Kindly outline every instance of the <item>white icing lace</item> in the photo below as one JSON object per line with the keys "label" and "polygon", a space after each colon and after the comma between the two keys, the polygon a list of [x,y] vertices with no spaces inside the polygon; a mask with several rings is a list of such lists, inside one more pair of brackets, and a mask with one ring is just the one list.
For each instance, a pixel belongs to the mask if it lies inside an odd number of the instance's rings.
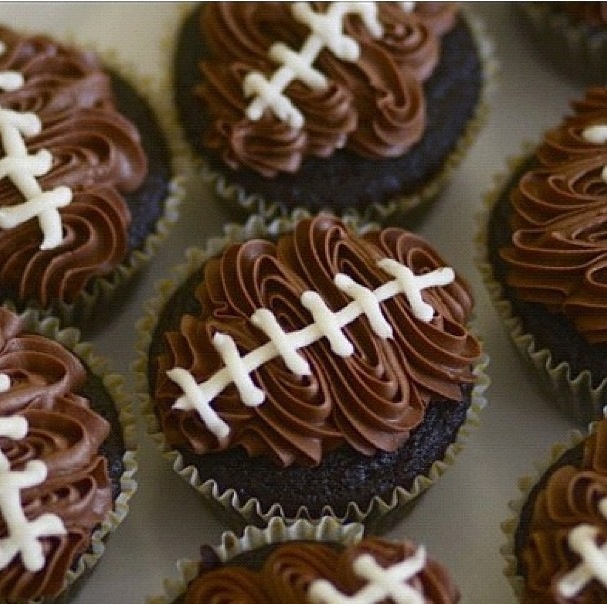
{"label": "white icing lace", "polygon": [[[54,514],[43,514],[31,521],[26,518],[21,502],[21,490],[41,484],[47,477],[47,467],[40,459],[29,460],[22,470],[11,470],[9,459],[0,450],[0,509],[7,528],[7,536],[0,540],[0,569],[5,568],[19,553],[26,569],[32,572],[40,570],[45,564],[44,553],[40,541],[41,537],[66,534],[66,530],[61,518]],[[11,417],[0,417],[0,437],[6,437],[17,440],[24,438],[28,431],[28,423],[25,417],[16,415]],[[0,374],[0,391],[7,391],[10,387],[10,380],[6,374]]]}
{"label": "white icing lace", "polygon": [[269,50],[270,58],[280,65],[268,80],[261,72],[255,71],[248,73],[243,82],[243,91],[246,98],[254,97],[246,110],[247,117],[254,121],[259,120],[268,107],[279,120],[287,122],[292,128],[299,129],[304,125],[304,116],[283,93],[287,86],[294,80],[300,80],[313,89],[323,89],[327,86],[326,77],[312,65],[322,50],[326,48],[341,60],[352,62],[358,59],[360,51],[357,41],[343,33],[343,18],[349,14],[358,14],[374,39],[382,36],[383,29],[377,18],[377,7],[375,2],[339,2],[331,3],[326,13],[316,13],[308,2],[295,2],[291,7],[294,18],[308,26],[311,32],[299,51],[294,51],[281,42],[274,43]]}
{"label": "white icing lace", "polygon": [[[568,543],[571,550],[579,555],[582,561],[571,571],[562,577],[557,584],[558,591],[564,598],[573,598],[584,589],[589,582],[596,579],[607,589],[607,542],[599,547],[596,542],[599,534],[599,528],[587,524],[581,524],[571,530],[568,536]],[[597,505],[601,514],[607,521],[607,498],[603,498]]]}
{"label": "white icing lace", "polygon": [[311,370],[306,360],[298,353],[298,349],[305,347],[323,338],[327,338],[333,353],[343,357],[353,354],[355,349],[341,329],[362,315],[366,316],[374,333],[381,338],[392,338],[392,329],[383,315],[380,303],[399,294],[405,294],[415,317],[429,323],[434,313],[432,306],[422,300],[421,291],[426,288],[447,285],[454,280],[454,271],[449,268],[442,268],[420,275],[414,275],[410,269],[394,260],[386,258],[379,261],[377,265],[394,279],[373,290],[356,283],[347,275],[337,274],[334,279],[336,286],[354,300],[337,312],[331,311],[316,291],[305,291],[299,300],[310,312],[314,322],[300,330],[286,333],[282,329],[273,314],[268,309],[257,309],[250,320],[267,335],[269,342],[241,357],[232,338],[228,335],[218,332],[213,337],[213,344],[221,356],[224,366],[207,380],[197,385],[193,376],[185,368],[175,367],[166,372],[168,377],[180,386],[184,394],[173,404],[173,408],[184,410],[195,409],[209,430],[221,439],[228,435],[229,428],[211,407],[211,403],[230,383],[235,385],[242,401],[247,406],[259,406],[265,399],[265,392],[256,386],[249,374],[276,357],[281,357],[290,371],[299,376],[309,375]]}
{"label": "white icing lace", "polygon": [[398,604],[424,604],[425,600],[423,596],[407,582],[424,568],[426,561],[426,553],[424,547],[419,547],[413,556],[387,568],[381,567],[370,554],[362,554],[353,561],[353,570],[360,577],[368,581],[357,593],[350,596],[340,592],[328,581],[324,579],[315,580],[311,584],[307,595],[313,604],[376,604],[389,598]]}
{"label": "white icing lace", "polygon": [[[43,191],[36,178],[47,174],[52,167],[53,159],[51,153],[45,149],[41,149],[34,155],[29,154],[23,137],[38,135],[41,131],[41,120],[33,113],[16,112],[0,107],[0,137],[5,156],[0,159],[0,179],[8,177],[27,201],[20,204],[0,209],[0,228],[11,229],[36,216],[43,234],[41,249],[51,249],[59,245],[63,238],[61,218],[58,210],[71,202],[72,192],[69,187],[60,186],[48,191]],[[0,90],[10,91],[20,89],[24,85],[23,75],[14,71],[0,72]],[[6,51],[5,45],[0,41],[0,55]]]}

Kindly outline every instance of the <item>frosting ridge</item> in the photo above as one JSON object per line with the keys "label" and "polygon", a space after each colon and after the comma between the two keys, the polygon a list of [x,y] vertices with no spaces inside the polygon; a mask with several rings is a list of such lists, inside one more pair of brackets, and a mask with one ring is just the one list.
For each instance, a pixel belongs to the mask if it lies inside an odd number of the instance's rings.
{"label": "frosting ridge", "polygon": [[[570,593],[566,590],[573,584],[571,573],[583,560],[571,539],[577,528],[585,525],[597,534],[588,540],[600,545],[607,538],[607,517],[600,501],[607,501],[607,469],[603,460],[607,441],[607,425],[605,421],[597,422],[597,430],[583,443],[583,458],[580,464],[566,464],[554,471],[536,496],[525,546],[521,553],[522,571],[526,579],[524,603],[575,602],[580,604],[603,601],[607,587],[598,580],[582,580],[577,589]],[[607,562],[596,562],[606,568]]]}
{"label": "frosting ridge", "polygon": [[[0,532],[3,536],[3,553],[11,552],[16,519],[22,516],[21,531],[35,529],[32,539],[39,541],[41,559],[35,564],[25,549],[10,556],[3,555],[0,560],[0,592],[7,601],[20,601],[58,594],[63,587],[66,573],[77,559],[89,546],[92,532],[112,507],[112,495],[106,460],[98,451],[109,433],[109,423],[90,408],[89,401],[78,394],[86,378],[85,369],[77,358],[61,345],[39,335],[22,333],[19,317],[0,307],[0,372],[4,379],[0,395],[0,464],[3,477],[0,501]],[[19,501],[10,501],[11,477],[23,474],[23,480],[35,470],[41,472],[36,480],[32,479],[20,489]],[[41,532],[43,522],[53,519],[54,524]],[[16,432],[8,427],[16,423],[24,429]]]}
{"label": "frosting ridge", "polygon": [[[0,72],[22,77],[22,83],[0,91],[0,110],[20,121],[32,118],[39,121],[39,131],[23,131],[23,162],[46,156],[50,158],[49,169],[37,176],[35,181],[43,197],[53,191],[71,191],[67,205],[58,206],[53,217],[55,234],[52,239],[47,234],[47,220],[40,212],[38,220],[32,220],[25,212],[28,187],[13,184],[9,178],[0,178],[0,261],[3,285],[9,294],[26,300],[34,299],[44,307],[56,299],[70,304],[94,277],[108,275],[127,254],[130,213],[122,195],[137,190],[147,172],[147,161],[136,127],[121,115],[115,107],[110,79],[93,54],[64,46],[44,36],[22,36],[3,26],[0,30]],[[9,148],[2,150],[0,163],[8,158]],[[4,221],[4,216],[18,216],[16,222]]]}
{"label": "frosting ridge", "polygon": [[[245,114],[250,101],[242,84],[251,73],[257,74],[256,90],[263,88],[262,82],[271,82],[276,63],[270,50],[276,42],[296,51],[304,46],[311,29],[292,14],[290,6],[283,3],[254,3],[242,8],[238,3],[214,3],[206,7],[201,18],[201,34],[212,56],[202,60],[200,66],[203,81],[194,91],[202,100],[211,120],[203,141],[207,147],[220,155],[232,169],[250,168],[269,178],[282,172],[291,173],[296,171],[306,156],[327,157],[343,146],[369,158],[400,156],[421,138],[425,125],[425,106],[422,84],[431,74],[440,54],[440,36],[454,26],[455,10],[451,4],[430,3],[432,7],[406,11],[395,4],[377,3],[377,21],[372,23],[356,15],[344,15],[341,34],[359,48],[355,60],[341,58],[325,48],[316,56],[310,69],[317,71],[319,83],[311,86],[299,80],[292,81],[283,89],[288,115],[295,113],[301,117],[293,124],[277,118],[269,109],[251,117]],[[323,20],[340,3],[310,3],[309,9],[315,18],[312,22]]]}
{"label": "frosting ridge", "polygon": [[435,312],[428,322],[416,317],[406,295],[397,295],[381,303],[381,311],[393,331],[390,338],[379,336],[366,314],[343,326],[341,331],[353,354],[336,353],[329,338],[321,338],[295,353],[309,366],[309,372],[293,373],[281,357],[273,358],[250,373],[254,384],[265,396],[262,404],[243,404],[238,388],[231,384],[212,398],[212,408],[230,428],[217,437],[194,410],[175,406],[181,390],[166,373],[178,366],[201,382],[222,369],[222,359],[213,342],[216,331],[231,337],[241,355],[267,345],[269,336],[249,319],[259,309],[269,309],[286,335],[309,328],[311,313],[301,302],[302,294],[312,291],[319,294],[330,313],[342,312],[353,300],[333,280],[341,272],[369,290],[384,286],[389,277],[376,263],[385,257],[400,261],[415,274],[429,274],[443,266],[439,256],[416,235],[397,229],[386,229],[379,235],[353,236],[337,219],[322,217],[300,222],[293,233],[276,241],[254,240],[228,247],[220,258],[210,259],[205,265],[205,275],[196,293],[201,306],[200,315],[183,315],[180,331],[167,333],[168,353],[159,357],[155,369],[157,410],[167,438],[172,445],[186,445],[198,454],[242,445],[251,455],[268,455],[281,465],[320,463],[323,453],[345,443],[370,456],[379,450],[394,451],[407,439],[410,431],[422,421],[426,404],[434,397],[461,400],[460,384],[472,382],[471,363],[480,355],[479,345],[462,324],[469,316],[473,302],[467,286],[458,277],[444,286],[422,289],[421,297]]}
{"label": "frosting ridge", "polygon": [[[266,558],[260,571],[253,571],[236,564],[206,571],[202,569],[201,574],[189,584],[185,599],[186,604],[196,604],[226,597],[225,602],[238,595],[243,603],[256,604],[269,601],[292,602],[296,604],[331,601],[315,597],[316,585],[322,581],[351,599],[359,595],[373,583],[373,589],[389,597],[389,588],[382,583],[381,575],[384,570],[394,571],[399,564],[409,564],[422,548],[418,548],[410,542],[391,543],[377,538],[365,538],[357,545],[342,549],[331,544],[300,541],[281,543]],[[447,604],[459,601],[459,591],[443,567],[431,558],[425,558],[421,568],[410,577],[402,579],[399,588],[400,597],[412,592],[410,602],[431,602],[435,604]],[[356,570],[369,565],[377,565],[379,578],[372,582],[362,579]],[[380,601],[392,602],[397,600],[387,597]]]}
{"label": "frosting ridge", "polygon": [[603,302],[607,286],[605,234],[607,213],[606,194],[607,139],[601,133],[607,122],[607,97],[604,89],[591,88],[580,102],[574,104],[574,113],[563,120],[560,126],[547,132],[535,156],[538,164],[523,175],[509,197],[513,212],[511,222],[513,232],[511,244],[499,251],[508,266],[507,281],[522,300],[544,304],[550,311],[564,314],[572,320],[576,329],[592,344],[607,342],[607,307]]}

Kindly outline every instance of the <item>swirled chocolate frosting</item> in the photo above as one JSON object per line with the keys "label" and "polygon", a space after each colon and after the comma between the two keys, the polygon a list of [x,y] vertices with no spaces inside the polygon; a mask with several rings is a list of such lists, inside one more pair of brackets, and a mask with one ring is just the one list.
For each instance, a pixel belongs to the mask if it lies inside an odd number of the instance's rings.
{"label": "swirled chocolate frosting", "polygon": [[262,405],[246,407],[233,384],[214,397],[211,407],[231,428],[226,438],[219,438],[209,430],[196,411],[175,408],[175,401],[183,392],[166,374],[175,366],[188,370],[198,383],[210,378],[223,364],[212,340],[216,332],[230,335],[242,355],[265,345],[269,338],[249,320],[256,309],[270,309],[285,332],[298,331],[310,324],[310,312],[300,303],[303,292],[316,291],[334,313],[346,306],[351,299],[333,283],[335,275],[342,272],[372,291],[389,280],[376,263],[383,258],[395,259],[417,275],[445,267],[440,257],[424,240],[410,232],[392,227],[357,237],[335,218],[323,216],[299,222],[293,233],[282,236],[277,243],[257,239],[228,247],[221,256],[207,261],[196,295],[202,309],[198,315],[184,314],[178,331],[166,332],[167,352],[152,361],[155,406],[168,443],[202,454],[242,446],[251,456],[266,455],[280,465],[318,465],[324,453],[346,443],[365,455],[397,450],[423,420],[426,406],[433,397],[461,401],[461,385],[473,382],[471,364],[480,356],[479,344],[464,326],[474,305],[468,286],[458,277],[447,286],[424,289],[421,297],[434,308],[434,316],[428,323],[416,318],[405,295],[395,296],[382,305],[385,317],[394,330],[391,338],[379,338],[366,317],[360,317],[342,329],[353,345],[353,355],[337,356],[324,338],[298,351],[310,366],[310,375],[300,376],[290,371],[281,358],[275,358],[252,372],[251,378],[266,395]]}
{"label": "swirled chocolate frosting", "polygon": [[[284,92],[305,118],[304,127],[294,127],[279,119],[267,109],[259,120],[251,120],[245,112],[250,100],[243,92],[243,82],[249,73],[257,71],[269,79],[277,66],[268,53],[274,43],[281,42],[296,52],[304,45],[310,30],[293,16],[290,3],[274,2],[223,2],[206,4],[200,18],[201,35],[209,49],[209,56],[201,61],[202,82],[196,91],[204,103],[212,124],[204,136],[204,145],[218,155],[233,169],[249,168],[266,177],[296,172],[306,156],[328,157],[337,149],[345,147],[365,157],[380,158],[401,156],[423,136],[425,125],[425,102],[422,84],[432,73],[440,54],[440,37],[454,25],[456,7],[450,3],[419,3],[414,11],[406,11],[395,3],[378,3],[378,19],[383,29],[381,37],[373,38],[358,16],[348,15],[344,18],[344,33],[356,41],[360,49],[359,59],[352,62],[341,60],[325,48],[312,65],[326,77],[325,87],[313,88],[298,80],[291,82]],[[327,11],[328,3],[312,3],[314,11]]]}
{"label": "swirled chocolate frosting", "polygon": [[525,579],[523,602],[531,604],[566,603],[587,604],[607,601],[607,588],[596,580],[589,580],[575,596],[567,597],[559,591],[559,581],[582,562],[580,555],[573,551],[569,544],[569,536],[572,530],[585,523],[597,530],[596,539],[597,547],[607,540],[607,519],[599,510],[598,503],[607,496],[607,423],[602,421],[597,424],[597,430],[583,443],[580,463],[572,462],[558,465],[538,489],[531,500],[532,509],[528,525],[524,527],[525,543],[518,553],[521,571]]}
{"label": "swirled chocolate frosting", "polygon": [[[22,300],[35,300],[44,307],[56,299],[70,303],[94,277],[108,274],[123,260],[128,250],[128,227],[131,216],[122,194],[136,190],[147,172],[147,162],[136,127],[115,109],[110,80],[94,55],[62,45],[44,36],[22,36],[5,27],[0,27],[0,42],[5,46],[0,56],[0,72],[16,72],[23,75],[23,85],[14,90],[0,90],[0,107],[17,112],[35,114],[41,122],[41,132],[23,138],[31,156],[44,149],[51,153],[52,168],[37,179],[42,191],[65,185],[73,191],[72,201],[60,210],[63,234],[61,244],[52,249],[40,249],[43,235],[35,217],[12,228],[0,229],[0,283],[7,293]],[[0,208],[22,205],[25,198],[8,177],[0,180]],[[7,152],[0,148],[0,159]]]}
{"label": "swirled chocolate frosting", "polygon": [[[10,387],[0,393],[0,418],[19,416],[25,418],[28,426],[27,433],[23,438],[0,436],[0,451],[9,463],[11,472],[20,472],[33,460],[44,463],[48,472],[42,482],[20,490],[21,506],[29,523],[49,514],[59,516],[65,528],[64,534],[40,537],[45,565],[38,571],[27,570],[19,553],[0,570],[0,598],[4,601],[22,601],[56,595],[62,590],[66,574],[80,555],[89,547],[92,532],[112,507],[112,493],[105,459],[97,452],[110,431],[108,421],[90,409],[88,400],[78,394],[86,379],[86,372],[80,361],[69,351],[59,344],[40,335],[22,332],[19,317],[0,307],[0,374],[9,378]],[[11,524],[2,505],[0,516],[0,538],[6,538]],[[3,492],[3,506],[6,501],[6,482],[0,488]]]}
{"label": "swirled chocolate frosting", "polygon": [[[310,597],[310,587],[315,581],[322,580],[327,581],[337,590],[347,597],[358,593],[368,583],[354,571],[355,561],[365,555],[371,556],[377,565],[387,570],[397,564],[412,557],[418,549],[409,541],[393,543],[377,538],[370,537],[348,548],[329,543],[298,541],[283,543],[273,547],[260,570],[252,570],[238,562],[238,558],[216,569],[204,571],[189,585],[183,600],[185,604],[213,604],[221,602],[238,602],[244,604],[259,604],[271,602],[282,602],[292,604],[309,604],[316,601]],[[406,586],[414,591],[425,604],[452,604],[459,601],[459,591],[446,569],[429,557],[419,572],[403,582],[403,593]],[[389,596],[380,601],[390,604],[397,601]]]}
{"label": "swirled chocolate frosting", "polygon": [[573,105],[574,112],[557,127],[547,132],[535,156],[536,164],[523,175],[510,197],[513,215],[511,224],[513,231],[511,244],[500,251],[507,265],[507,283],[515,289],[518,299],[542,304],[551,311],[569,317],[579,332],[592,344],[607,342],[607,188],[607,171],[603,172],[607,162],[607,139],[600,134],[607,123],[607,93],[605,88],[590,88],[583,99]]}

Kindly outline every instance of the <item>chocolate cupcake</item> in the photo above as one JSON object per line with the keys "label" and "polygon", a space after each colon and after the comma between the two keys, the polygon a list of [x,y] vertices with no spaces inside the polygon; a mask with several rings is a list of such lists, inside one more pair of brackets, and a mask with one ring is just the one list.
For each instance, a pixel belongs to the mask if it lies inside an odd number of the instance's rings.
{"label": "chocolate cupcake", "polygon": [[519,13],[530,43],[545,61],[558,72],[574,82],[584,85],[603,85],[605,80],[604,74],[607,67],[607,2],[567,1],[565,2],[518,2],[514,5]]}
{"label": "chocolate cupcake", "polygon": [[362,537],[362,525],[352,524],[343,526],[327,518],[316,526],[301,520],[289,527],[275,517],[266,531],[248,526],[241,538],[226,532],[219,547],[202,546],[200,562],[181,560],[179,566],[181,576],[178,581],[166,582],[166,594],[148,600],[148,604],[208,603],[213,597],[253,604],[264,604],[269,601],[299,603],[339,601],[391,601],[430,601],[436,604],[451,604],[459,601],[459,590],[445,568],[439,563],[426,555],[425,549],[407,540],[397,543],[374,537]]}
{"label": "chocolate cupcake", "polygon": [[264,525],[271,516],[318,519],[327,513],[343,520],[363,521],[374,530],[383,530],[451,464],[485,400],[480,395],[486,385],[480,344],[466,326],[473,304],[469,287],[447,267],[430,245],[413,233],[395,228],[357,233],[335,217],[322,215],[289,224],[281,220],[266,226],[254,217],[241,229],[234,224],[224,242],[214,242],[206,251],[192,250],[188,264],[174,272],[181,282],[163,282],[139,327],[139,384],[150,421],[150,430],[180,473],[235,527],[245,524]]}
{"label": "chocolate cupcake", "polygon": [[93,329],[98,316],[94,310],[125,297],[127,283],[150,258],[176,216],[176,207],[182,193],[179,181],[174,175],[170,149],[161,125],[145,97],[115,68],[109,72],[94,53],[70,47],[43,35],[23,35],[0,26],[0,137],[3,149],[0,160],[0,299],[13,301],[21,309],[32,306],[86,330]]}
{"label": "chocolate cupcake", "polygon": [[56,320],[41,321],[33,311],[18,315],[5,307],[0,307],[0,470],[2,477],[0,504],[0,531],[2,535],[0,562],[0,601],[5,602],[64,602],[76,591],[104,551],[104,542],[128,512],[128,502],[135,490],[135,427],[131,411],[125,402],[120,379],[107,373],[101,360],[93,355],[90,346],[79,342],[77,330],[58,330]]}
{"label": "chocolate cupcake", "polygon": [[556,127],[548,131],[538,148],[529,150],[512,166],[511,171],[488,196],[489,216],[483,219],[480,266],[491,294],[513,340],[524,358],[531,363],[554,402],[572,417],[584,423],[602,417],[602,410],[607,401],[606,385],[607,371],[607,307],[604,303],[606,283],[605,274],[605,193],[607,189],[603,168],[607,162],[607,146],[604,135],[607,124],[607,88],[597,87],[587,90],[585,97],[572,103],[573,112]]}
{"label": "chocolate cupcake", "polygon": [[506,573],[522,603],[589,604],[607,601],[607,583],[606,579],[607,559],[603,551],[607,533],[607,468],[604,461],[607,450],[607,420],[601,420],[592,426],[590,434],[584,438],[581,434],[573,435],[569,444],[555,446],[549,461],[535,476],[523,478],[520,485],[522,496],[510,504],[515,515],[502,526],[509,540],[502,550],[508,562]]}
{"label": "chocolate cupcake", "polygon": [[412,213],[419,215],[437,195],[479,129],[486,112],[486,89],[494,68],[489,47],[476,20],[462,12],[455,3],[418,3],[411,9],[398,2],[355,6],[331,2],[323,8],[299,3],[203,3],[187,15],[176,42],[174,75],[175,103],[188,140],[204,159],[203,174],[212,181],[224,207],[269,217],[302,208],[312,212],[353,213],[375,221]]}

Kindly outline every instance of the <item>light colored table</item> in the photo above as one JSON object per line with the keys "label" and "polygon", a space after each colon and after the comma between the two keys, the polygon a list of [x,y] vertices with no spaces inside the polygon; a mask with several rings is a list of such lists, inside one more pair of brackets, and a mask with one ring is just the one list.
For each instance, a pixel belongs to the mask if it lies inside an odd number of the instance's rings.
{"label": "light colored table", "polygon": [[[512,5],[491,2],[473,4],[493,38],[502,69],[499,90],[494,94],[489,121],[421,231],[449,261],[471,281],[477,296],[477,324],[492,360],[488,371],[493,382],[486,394],[490,403],[481,416],[482,422],[452,468],[433,486],[406,520],[388,535],[395,538],[405,535],[426,544],[430,552],[451,568],[467,602],[509,604],[515,600],[502,571],[500,523],[508,516],[507,502],[517,494],[516,479],[532,470],[534,462],[545,457],[550,443],[563,440],[572,426],[541,395],[515,355],[480,280],[474,261],[475,217],[480,208],[482,195],[492,185],[494,173],[504,170],[506,158],[519,152],[522,142],[536,140],[545,129],[559,121],[570,99],[580,95],[582,90],[549,71],[534,57],[515,24]],[[139,490],[133,499],[130,514],[110,541],[106,553],[74,604],[137,603],[160,591],[162,578],[175,575],[174,562],[181,557],[195,557],[201,542],[216,543],[224,527],[208,515],[195,491],[171,471],[143,432],[140,439]],[[12,27],[71,37],[104,50],[113,48],[151,78],[159,76],[167,64],[166,52],[181,9],[173,3],[1,3],[0,20]],[[193,182],[187,203],[182,208],[182,219],[144,276],[136,296],[95,342],[100,353],[109,356],[115,369],[127,375],[134,357],[134,325],[157,279],[181,260],[186,245],[202,245],[209,236],[221,233],[221,220],[205,202],[205,193],[199,183]]]}

